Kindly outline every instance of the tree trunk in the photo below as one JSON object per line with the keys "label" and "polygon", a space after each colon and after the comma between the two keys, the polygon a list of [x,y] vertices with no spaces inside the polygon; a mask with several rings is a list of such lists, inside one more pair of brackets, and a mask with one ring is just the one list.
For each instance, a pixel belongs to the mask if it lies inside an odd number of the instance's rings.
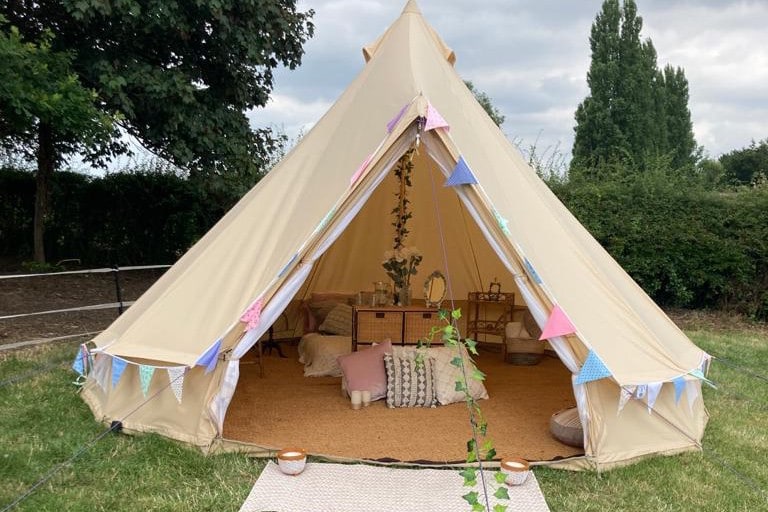
{"label": "tree trunk", "polygon": [[38,140],[35,207],[33,228],[34,244],[34,262],[46,263],[44,241],[45,225],[48,213],[50,191],[49,186],[55,167],[56,159],[52,129],[49,124],[41,122],[38,129]]}

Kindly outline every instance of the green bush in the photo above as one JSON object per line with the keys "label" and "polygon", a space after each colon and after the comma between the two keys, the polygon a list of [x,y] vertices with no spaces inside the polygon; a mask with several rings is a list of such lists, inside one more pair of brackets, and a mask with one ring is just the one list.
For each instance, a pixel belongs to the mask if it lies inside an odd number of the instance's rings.
{"label": "green bush", "polygon": [[707,190],[697,179],[659,170],[631,175],[603,171],[601,181],[572,180],[553,184],[552,188],[565,204],[606,249],[659,305],[699,308],[723,308],[732,309],[758,319],[768,319],[768,187],[752,188],[729,192]]}

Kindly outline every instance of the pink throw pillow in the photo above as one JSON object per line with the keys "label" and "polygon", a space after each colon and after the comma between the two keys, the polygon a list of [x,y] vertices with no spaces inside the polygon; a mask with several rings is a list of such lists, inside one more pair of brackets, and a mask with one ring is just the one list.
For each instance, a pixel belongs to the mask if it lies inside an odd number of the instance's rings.
{"label": "pink throw pillow", "polygon": [[378,400],[386,397],[387,391],[387,378],[384,363],[384,354],[393,350],[390,341],[386,341],[367,349],[340,356],[337,359],[341,368],[348,391],[357,390],[370,390],[372,400]]}

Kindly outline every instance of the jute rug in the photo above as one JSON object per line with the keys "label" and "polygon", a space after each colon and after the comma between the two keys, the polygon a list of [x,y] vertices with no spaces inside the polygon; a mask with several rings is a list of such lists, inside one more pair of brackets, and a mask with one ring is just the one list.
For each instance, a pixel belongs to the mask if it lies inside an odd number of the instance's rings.
{"label": "jute rug", "polygon": [[[466,443],[471,435],[466,404],[460,403],[434,408],[411,408],[389,409],[383,400],[361,410],[352,410],[348,399],[343,398],[340,391],[340,378],[320,377],[303,377],[303,366],[299,363],[295,347],[285,346],[288,358],[265,356],[263,377],[259,377],[258,364],[242,364],[239,383],[226,417],[223,438],[277,450],[286,446],[301,446],[310,453],[340,458],[425,462],[441,464],[461,462],[466,459]],[[490,398],[480,403],[499,457],[517,456],[536,461],[580,454],[581,450],[564,445],[552,437],[549,431],[549,419],[554,412],[575,405],[569,373],[557,358],[547,357],[537,366],[514,366],[504,362],[500,352],[481,352],[477,366],[487,374],[486,385]]]}
{"label": "jute rug", "polygon": [[[463,479],[456,470],[412,469],[319,463],[308,463],[304,472],[296,476],[288,476],[281,473],[277,465],[270,461],[258,479],[240,511],[245,512],[273,511],[278,512],[357,512],[361,511],[380,512],[423,512],[427,511],[456,512],[465,512],[471,508],[461,496],[471,491],[481,492],[480,482],[473,488],[463,486]],[[497,487],[491,472],[486,472],[489,483],[491,511],[495,504],[508,504],[510,510],[525,512],[547,512],[549,509],[532,472],[524,484],[517,486],[507,486],[510,500],[498,500],[491,495]]]}

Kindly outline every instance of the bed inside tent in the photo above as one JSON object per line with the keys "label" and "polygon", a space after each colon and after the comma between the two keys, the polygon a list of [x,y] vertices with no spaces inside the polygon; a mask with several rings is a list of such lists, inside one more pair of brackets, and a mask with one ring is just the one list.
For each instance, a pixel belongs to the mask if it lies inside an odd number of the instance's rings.
{"label": "bed inside tent", "polygon": [[[388,408],[385,399],[372,402],[371,406],[353,411],[348,397],[341,390],[341,376],[306,376],[295,343],[282,343],[285,359],[274,352],[259,354],[258,344],[241,360],[240,379],[224,423],[223,438],[265,453],[290,445],[299,445],[311,452],[333,458],[432,463],[462,463],[466,457],[466,443],[472,435],[465,401],[430,408],[418,407]],[[404,245],[416,247],[424,257],[411,280],[412,306],[424,306],[423,285],[427,276],[438,270],[446,277],[447,290],[440,309],[462,309],[462,317],[457,326],[462,336],[467,336],[468,293],[488,290],[494,280],[506,296],[514,296],[515,308],[511,319],[503,307],[485,306],[478,314],[483,321],[519,321],[526,314],[525,303],[510,271],[502,262],[453,187],[445,186],[447,170],[431,157],[429,148],[422,144],[405,153],[413,165],[406,193],[410,215]],[[488,422],[488,438],[493,440],[497,453],[536,461],[556,459],[581,454],[584,450],[563,444],[550,433],[550,418],[554,413],[576,405],[569,371],[551,350],[537,365],[515,365],[505,362],[501,336],[480,334],[476,365],[486,376],[484,383],[489,397],[478,402]],[[394,165],[335,242],[324,252],[274,328],[296,341],[306,327],[307,306],[314,297],[358,297],[358,292],[372,292],[375,281],[389,280],[382,265],[385,252],[392,249],[401,187]],[[327,344],[330,356],[335,359],[338,349],[338,336],[318,337],[312,341]],[[393,346],[403,340],[392,339]]]}

